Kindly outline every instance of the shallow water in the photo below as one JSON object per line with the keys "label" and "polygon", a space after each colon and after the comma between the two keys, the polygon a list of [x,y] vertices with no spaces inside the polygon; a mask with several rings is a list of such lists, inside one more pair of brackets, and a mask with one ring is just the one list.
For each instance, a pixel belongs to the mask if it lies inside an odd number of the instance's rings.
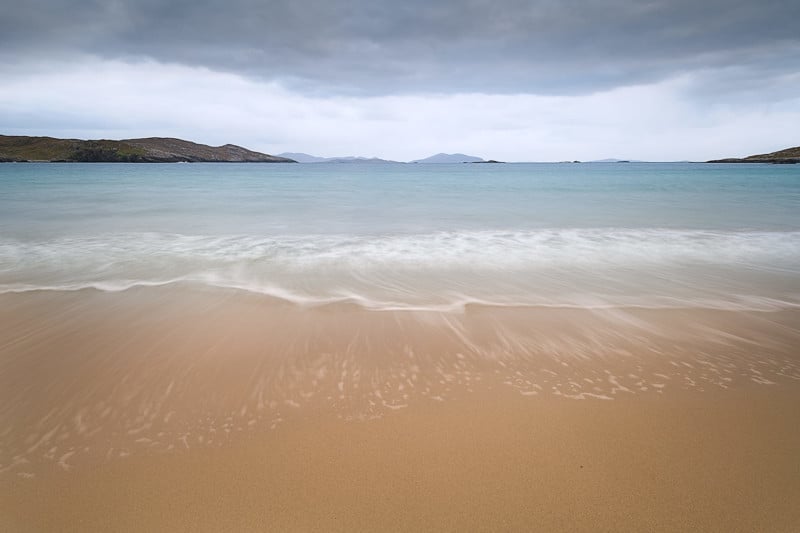
{"label": "shallow water", "polygon": [[140,285],[163,285],[182,282],[233,288],[268,294],[300,303],[351,301],[375,308],[453,309],[471,302],[514,305],[688,307],[735,309],[775,309],[800,305],[800,169],[792,165],[607,164],[391,165],[321,164],[317,165],[232,164],[148,165],[104,164],[0,164],[0,292],[82,289],[121,290]]}

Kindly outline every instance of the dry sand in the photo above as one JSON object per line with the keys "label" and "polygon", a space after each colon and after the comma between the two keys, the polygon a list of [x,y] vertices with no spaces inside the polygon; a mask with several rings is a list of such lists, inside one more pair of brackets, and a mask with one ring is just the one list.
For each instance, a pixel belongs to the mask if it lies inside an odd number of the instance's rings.
{"label": "dry sand", "polygon": [[800,313],[622,309],[612,311],[470,307],[464,313],[376,312],[345,305],[308,309],[232,291],[153,288],[110,294],[94,291],[0,295],[0,529],[12,531],[122,531],[375,530],[798,531],[800,523]]}

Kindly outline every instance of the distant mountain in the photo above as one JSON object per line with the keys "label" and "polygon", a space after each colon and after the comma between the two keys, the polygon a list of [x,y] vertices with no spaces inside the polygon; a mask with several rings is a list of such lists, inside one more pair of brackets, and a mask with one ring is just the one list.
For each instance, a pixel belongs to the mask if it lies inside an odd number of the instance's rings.
{"label": "distant mountain", "polygon": [[[370,158],[358,156],[322,157],[311,155],[306,153],[290,152],[285,152],[278,155],[281,157],[289,158],[301,163],[401,163],[397,161],[383,159],[374,157]],[[477,163],[486,162],[482,158],[463,154],[447,154],[441,153],[424,159],[411,161],[411,163]]]}
{"label": "distant mountain", "polygon": [[328,158],[315,156],[309,154],[303,153],[286,152],[278,155],[289,158],[301,163],[400,163],[396,161],[382,159],[374,157],[370,158],[358,156],[352,156],[332,157]]}
{"label": "distant mountain", "polygon": [[800,163],[800,147],[794,147],[770,153],[753,155],[743,158],[730,158],[708,161],[710,163],[763,163],[786,164],[795,164]]}
{"label": "distant mountain", "polygon": [[27,161],[90,162],[280,162],[294,163],[292,159],[274,156],[253,151],[231,144],[214,147],[174,138],[150,138],[118,140],[93,140],[61,139],[45,137],[8,136],[0,135],[0,162]]}
{"label": "distant mountain", "polygon": [[411,163],[470,163],[483,161],[483,158],[458,153],[451,154],[440,153],[424,159],[411,161]]}

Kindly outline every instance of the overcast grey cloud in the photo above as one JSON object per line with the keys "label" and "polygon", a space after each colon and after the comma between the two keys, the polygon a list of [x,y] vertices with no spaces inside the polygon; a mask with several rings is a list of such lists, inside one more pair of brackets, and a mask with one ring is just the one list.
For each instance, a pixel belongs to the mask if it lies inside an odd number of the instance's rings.
{"label": "overcast grey cloud", "polygon": [[121,138],[144,136],[177,136],[211,144],[233,142],[266,152],[303,151],[325,156],[364,155],[409,161],[441,151],[463,152],[512,161],[579,159],[614,157],[657,160],[704,159],[771,151],[800,143],[800,1],[782,1],[484,0],[396,1],[116,0],[0,0],[0,130],[10,134]]}
{"label": "overcast grey cloud", "polygon": [[358,94],[387,94],[407,92],[491,92],[549,94],[576,94],[662,79],[689,70],[738,66],[750,68],[759,73],[776,66],[797,70],[800,65],[800,2],[793,0],[740,1],[720,0],[689,1],[593,0],[450,0],[441,1],[345,0],[335,2],[320,0],[209,0],[203,1],[165,0],[31,0],[7,3],[0,19],[0,46],[9,56],[66,58],[79,53],[110,59],[145,58],[238,73],[283,83],[306,92],[334,92]]}

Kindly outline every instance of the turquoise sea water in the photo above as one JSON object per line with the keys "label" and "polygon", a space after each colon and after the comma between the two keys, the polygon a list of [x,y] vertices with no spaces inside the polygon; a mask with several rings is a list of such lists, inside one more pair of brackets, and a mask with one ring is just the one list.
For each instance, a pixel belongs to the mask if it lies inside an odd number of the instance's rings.
{"label": "turquoise sea water", "polygon": [[381,164],[0,164],[0,292],[79,289],[122,290],[138,285],[201,284],[258,292],[308,304],[347,300],[378,308],[454,308],[470,302],[531,305],[774,308],[800,305],[800,165],[626,164],[385,165]]}

